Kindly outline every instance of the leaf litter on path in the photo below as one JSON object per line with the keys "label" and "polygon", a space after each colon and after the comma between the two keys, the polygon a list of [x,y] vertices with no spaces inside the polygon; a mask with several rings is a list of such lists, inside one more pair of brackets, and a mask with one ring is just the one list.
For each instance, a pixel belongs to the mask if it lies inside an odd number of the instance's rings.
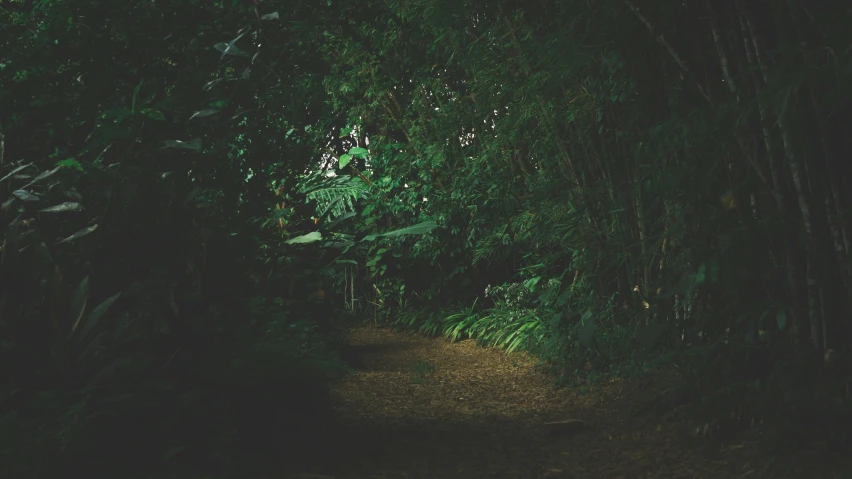
{"label": "leaf litter on path", "polygon": [[[328,433],[328,448],[322,459],[301,467],[291,477],[337,479],[572,478],[840,478],[839,463],[848,461],[838,455],[805,453],[777,458],[762,452],[754,440],[743,439],[717,448],[687,433],[685,423],[667,419],[636,421],[631,413],[643,399],[635,382],[614,382],[596,387],[586,394],[553,388],[551,378],[535,369],[535,359],[527,355],[480,347],[470,340],[453,343],[443,338],[427,338],[416,334],[371,327],[352,330],[349,339],[351,357],[358,369],[348,378],[333,388],[339,425]],[[414,370],[429,365],[428,380],[412,381]]]}

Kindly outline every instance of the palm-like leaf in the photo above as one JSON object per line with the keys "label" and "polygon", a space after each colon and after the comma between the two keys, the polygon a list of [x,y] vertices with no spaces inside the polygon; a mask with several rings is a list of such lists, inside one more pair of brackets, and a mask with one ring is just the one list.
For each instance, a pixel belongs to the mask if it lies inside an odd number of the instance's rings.
{"label": "palm-like leaf", "polygon": [[345,175],[330,177],[326,176],[320,172],[313,174],[304,180],[298,190],[305,194],[308,200],[316,201],[318,216],[322,217],[328,215],[332,219],[354,210],[354,202],[368,195],[369,191],[366,185],[359,179]]}

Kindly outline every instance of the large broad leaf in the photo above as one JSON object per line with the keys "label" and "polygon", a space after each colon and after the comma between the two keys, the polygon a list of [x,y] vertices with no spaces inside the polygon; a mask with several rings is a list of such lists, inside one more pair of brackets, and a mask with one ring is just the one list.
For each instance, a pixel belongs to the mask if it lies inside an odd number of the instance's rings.
{"label": "large broad leaf", "polygon": [[354,147],[349,150],[349,155],[360,158],[365,158],[369,155],[369,151],[367,149],[360,147]]}
{"label": "large broad leaf", "polygon": [[303,244],[315,242],[321,240],[322,236],[320,232],[316,231],[290,239],[285,242],[287,244]]}
{"label": "large broad leaf", "polygon": [[340,156],[338,163],[340,168],[343,168],[349,164],[351,160],[352,156],[348,154],[345,154]]}
{"label": "large broad leaf", "polygon": [[380,237],[395,237],[405,235],[424,234],[434,229],[438,226],[435,222],[430,220],[411,226],[385,233],[366,236],[362,241],[372,241]]}
{"label": "large broad leaf", "polygon": [[24,190],[16,190],[12,192],[15,197],[21,201],[30,202],[35,202],[39,201],[39,197],[28,192]]}

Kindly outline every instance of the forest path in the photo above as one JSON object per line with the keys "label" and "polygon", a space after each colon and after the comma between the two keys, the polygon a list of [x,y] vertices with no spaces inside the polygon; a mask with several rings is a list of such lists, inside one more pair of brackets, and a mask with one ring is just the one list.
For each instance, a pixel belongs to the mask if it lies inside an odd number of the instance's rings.
{"label": "forest path", "polygon": [[[838,475],[813,474],[812,461],[801,461],[790,457],[776,458],[758,453],[753,442],[710,447],[705,439],[691,438],[682,422],[642,419],[630,414],[637,404],[658,399],[653,387],[614,383],[584,395],[553,389],[550,377],[534,369],[534,360],[523,354],[507,354],[500,350],[479,347],[471,340],[452,343],[447,340],[376,328],[359,328],[350,332],[351,357],[347,358],[357,371],[334,389],[341,424],[328,443],[326,459],[289,477],[313,479],[593,478],[642,478],[842,477]],[[584,427],[554,434],[544,423],[568,419],[582,420]]]}

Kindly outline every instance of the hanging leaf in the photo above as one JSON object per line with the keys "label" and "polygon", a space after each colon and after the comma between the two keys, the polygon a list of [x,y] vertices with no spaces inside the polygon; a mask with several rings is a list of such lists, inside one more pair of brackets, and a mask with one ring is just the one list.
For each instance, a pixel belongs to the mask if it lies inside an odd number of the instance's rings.
{"label": "hanging leaf", "polygon": [[138,98],[143,82],[143,80],[140,80],[139,84],[135,87],[134,92],[132,98],[132,102],[131,111],[135,113],[136,111],[136,106]]}
{"label": "hanging leaf", "polygon": [[380,237],[395,237],[405,235],[420,234],[424,234],[434,229],[438,226],[435,222],[430,220],[411,226],[385,233],[367,236],[363,238],[363,241],[372,241]]}
{"label": "hanging leaf", "polygon": [[72,324],[70,333],[74,333],[83,317],[89,296],[89,278],[87,275],[79,284],[72,298],[71,303]]}
{"label": "hanging leaf", "polygon": [[78,211],[82,211],[83,207],[80,203],[74,202],[65,202],[48,208],[46,208],[38,211],[40,212],[51,213],[60,213]]}
{"label": "hanging leaf", "polygon": [[33,165],[32,163],[24,165],[23,165],[16,168],[12,170],[12,171],[2,178],[0,178],[0,183],[13,176],[19,172]]}
{"label": "hanging leaf", "polygon": [[21,201],[30,202],[35,202],[39,201],[39,197],[28,192],[24,190],[16,190],[12,192],[15,197]]}
{"label": "hanging leaf", "polygon": [[120,297],[121,293],[117,293],[104,301],[93,309],[88,316],[88,317],[83,325],[77,338],[78,341],[82,341],[95,326],[98,322],[106,313],[115,301]]}
{"label": "hanging leaf", "polygon": [[220,113],[220,110],[214,109],[207,109],[203,110],[197,111],[186,121],[190,121],[195,118],[201,118],[211,116]]}
{"label": "hanging leaf", "polygon": [[322,236],[320,232],[316,231],[310,233],[293,238],[284,242],[287,244],[303,244],[315,242],[321,240]]}
{"label": "hanging leaf", "polygon": [[279,12],[276,12],[278,11],[267,14],[265,14],[261,16],[261,20],[276,20],[280,19]]}
{"label": "hanging leaf", "polygon": [[67,238],[59,242],[58,244],[66,243],[74,240],[89,234],[96,230],[98,226],[97,224],[84,228],[75,233]]}
{"label": "hanging leaf", "polygon": [[226,81],[237,81],[237,79],[235,78],[220,78],[218,79],[212,80],[207,83],[203,86],[203,91],[208,91],[213,88],[212,87],[221,82]]}
{"label": "hanging leaf", "polygon": [[341,168],[345,168],[350,162],[352,157],[348,154],[344,154],[340,156],[339,161],[339,167]]}
{"label": "hanging leaf", "polygon": [[46,178],[51,176],[57,172],[63,167],[59,166],[51,170],[45,171],[36,176],[33,180],[26,184],[23,188],[27,188],[36,183]]}
{"label": "hanging leaf", "polygon": [[230,119],[233,120],[240,118],[244,118],[246,117],[246,113],[248,113],[254,110],[255,109],[243,109],[234,114]]}

